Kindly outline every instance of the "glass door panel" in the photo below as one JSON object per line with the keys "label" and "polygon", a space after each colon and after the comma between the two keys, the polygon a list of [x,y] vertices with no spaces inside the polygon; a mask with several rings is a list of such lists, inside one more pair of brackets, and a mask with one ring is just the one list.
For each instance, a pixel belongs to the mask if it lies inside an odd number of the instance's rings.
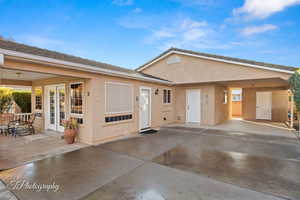
{"label": "glass door panel", "polygon": [[45,119],[46,125],[46,129],[50,129],[56,131],[64,131],[63,122],[64,119],[65,121],[65,86],[63,85],[53,85],[49,86],[46,86],[47,90],[47,104],[48,102],[47,109],[47,115],[46,113],[47,118]]}
{"label": "glass door panel", "polygon": [[64,130],[63,123],[64,119],[65,121],[65,90],[64,86],[60,86],[57,88],[58,98],[58,108],[59,112],[58,119],[58,130],[62,131]]}

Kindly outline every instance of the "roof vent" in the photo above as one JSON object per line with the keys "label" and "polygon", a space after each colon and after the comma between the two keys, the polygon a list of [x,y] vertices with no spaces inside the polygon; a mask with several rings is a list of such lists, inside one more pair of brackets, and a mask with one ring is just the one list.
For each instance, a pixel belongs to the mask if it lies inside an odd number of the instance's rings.
{"label": "roof vent", "polygon": [[170,56],[167,60],[166,62],[167,64],[171,64],[180,63],[181,62],[181,58],[179,56],[175,55],[172,55],[174,56]]}

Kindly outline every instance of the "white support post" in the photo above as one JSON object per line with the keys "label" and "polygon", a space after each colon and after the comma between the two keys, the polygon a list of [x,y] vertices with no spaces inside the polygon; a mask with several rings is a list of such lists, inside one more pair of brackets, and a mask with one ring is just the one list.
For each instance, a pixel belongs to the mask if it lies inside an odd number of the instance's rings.
{"label": "white support post", "polygon": [[0,66],[3,66],[4,64],[4,55],[2,54],[0,54]]}

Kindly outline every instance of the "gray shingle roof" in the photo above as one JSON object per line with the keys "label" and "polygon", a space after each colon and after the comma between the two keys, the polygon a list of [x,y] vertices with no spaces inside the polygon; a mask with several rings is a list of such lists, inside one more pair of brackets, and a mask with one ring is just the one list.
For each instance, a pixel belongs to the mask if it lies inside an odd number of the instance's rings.
{"label": "gray shingle roof", "polygon": [[105,69],[114,71],[119,72],[127,73],[132,75],[134,76],[139,75],[146,78],[156,79],[158,81],[167,81],[171,83],[170,81],[153,76],[149,75],[133,70],[120,67],[92,60],[86,59],[79,57],[67,54],[49,50],[36,47],[23,44],[12,41],[4,40],[0,38],[0,49],[2,49],[14,51],[29,54],[60,60],[75,63],[87,65],[95,67],[99,67],[101,69]]}
{"label": "gray shingle roof", "polygon": [[3,49],[20,52],[34,55],[46,57],[65,61],[82,64],[89,65],[100,68],[105,69],[123,72],[136,74],[136,71],[116,66],[100,62],[79,57],[62,53],[45,49],[40,48],[27,45],[18,43],[16,42],[4,40],[0,39],[0,48]]}
{"label": "gray shingle roof", "polygon": [[160,54],[160,55],[149,61],[143,65],[137,68],[136,71],[140,69],[149,64],[155,60],[168,53],[172,51],[176,51],[184,53],[203,56],[213,58],[221,59],[231,61],[248,64],[256,65],[266,67],[283,70],[292,71],[292,72],[298,69],[296,67],[281,65],[274,64],[262,62],[255,61],[251,60],[235,58],[231,57],[223,56],[212,54],[205,53],[188,50],[181,49],[177,48],[171,48],[166,51]]}

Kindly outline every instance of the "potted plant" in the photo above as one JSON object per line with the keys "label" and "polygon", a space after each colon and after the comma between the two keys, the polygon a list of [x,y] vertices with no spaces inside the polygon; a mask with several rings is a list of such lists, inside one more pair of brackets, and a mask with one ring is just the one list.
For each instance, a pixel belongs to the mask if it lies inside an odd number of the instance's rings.
{"label": "potted plant", "polygon": [[77,120],[75,119],[68,119],[70,120],[65,120],[63,124],[64,124],[64,138],[66,142],[66,143],[71,144],[73,144],[75,140],[75,136],[76,137],[79,126]]}

